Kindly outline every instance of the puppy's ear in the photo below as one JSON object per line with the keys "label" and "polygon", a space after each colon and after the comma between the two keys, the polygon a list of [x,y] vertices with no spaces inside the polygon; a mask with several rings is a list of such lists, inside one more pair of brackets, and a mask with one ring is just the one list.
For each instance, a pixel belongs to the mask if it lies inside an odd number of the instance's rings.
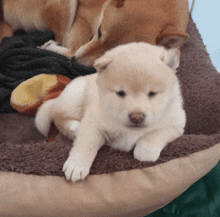
{"label": "puppy's ear", "polygon": [[166,52],[162,53],[161,57],[160,57],[163,62],[172,69],[174,69],[174,70],[178,68],[180,60],[180,53],[179,49],[172,49],[168,50]]}
{"label": "puppy's ear", "polygon": [[111,3],[111,5],[116,7],[119,8],[123,6],[125,1],[126,0],[112,0]]}
{"label": "puppy's ear", "polygon": [[156,44],[159,45],[163,46],[168,49],[171,48],[178,48],[183,44],[184,44],[187,39],[188,39],[189,35],[186,33],[181,32],[176,29],[176,27],[169,26],[163,30],[157,37],[156,40]]}
{"label": "puppy's ear", "polygon": [[103,57],[100,58],[96,60],[95,61],[93,67],[94,65],[94,69],[95,67],[97,71],[100,72],[106,69],[109,64],[114,60],[109,58]]}

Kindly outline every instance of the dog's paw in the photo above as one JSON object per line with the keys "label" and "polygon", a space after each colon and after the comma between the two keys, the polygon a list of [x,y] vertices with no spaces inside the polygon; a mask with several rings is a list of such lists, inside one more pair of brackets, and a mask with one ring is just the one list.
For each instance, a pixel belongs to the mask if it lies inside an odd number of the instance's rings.
{"label": "dog's paw", "polygon": [[140,161],[148,161],[155,162],[159,157],[161,152],[161,148],[157,147],[153,146],[155,147],[150,147],[146,144],[147,145],[139,145],[139,146],[137,145],[134,150],[134,158],[135,158]]}
{"label": "dog's paw", "polygon": [[58,42],[53,40],[50,40],[41,46],[37,47],[38,48],[43,50],[47,50],[52,51],[58,53],[62,55],[67,55],[69,50],[67,49],[69,48],[63,47],[61,44],[60,46]]}
{"label": "dog's paw", "polygon": [[51,50],[52,51],[56,48],[58,47],[56,46],[59,46],[58,42],[53,40],[50,40],[44,44],[43,45],[38,47],[39,48],[45,50]]}
{"label": "dog's paw", "polygon": [[65,163],[64,162],[63,171],[64,172],[67,180],[71,180],[72,182],[76,182],[76,181],[85,179],[86,177],[89,173],[91,165],[85,160],[84,160],[79,156],[81,155],[76,155],[72,156],[69,156]]}

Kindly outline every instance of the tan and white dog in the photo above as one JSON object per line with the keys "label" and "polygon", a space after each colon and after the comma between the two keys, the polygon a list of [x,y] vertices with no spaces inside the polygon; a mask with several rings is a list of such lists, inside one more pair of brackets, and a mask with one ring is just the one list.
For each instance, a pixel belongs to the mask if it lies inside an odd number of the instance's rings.
{"label": "tan and white dog", "polygon": [[92,164],[100,147],[106,144],[123,151],[129,151],[134,149],[134,157],[141,161],[156,161],[159,157],[162,150],[168,143],[173,141],[183,134],[186,120],[182,104],[183,103],[178,79],[176,75],[176,69],[179,64],[179,50],[175,49],[166,50],[161,47],[141,42],[137,42],[119,46],[107,52],[100,58],[95,61],[94,66],[98,73],[74,79],[64,90],[58,98],[46,101],[38,110],[35,121],[37,129],[46,137],[49,131],[52,122],[65,135],[72,139],[76,136],[73,147],[66,162],[63,167],[67,180],[77,181],[85,178],[89,173]]}
{"label": "tan and white dog", "polygon": [[23,29],[27,31],[34,30],[51,30],[55,35],[56,41],[49,41],[40,48],[51,50],[59,53],[71,58],[76,54],[77,61],[86,65],[92,65],[95,59],[104,54],[104,52],[118,45],[133,42],[141,41],[150,43],[163,45],[166,47],[179,47],[188,38],[188,34],[185,33],[189,15],[188,4],[187,0],[107,0],[30,0],[1,0],[3,15],[3,19],[0,23],[0,40],[7,36],[12,36],[14,31],[18,29]]}

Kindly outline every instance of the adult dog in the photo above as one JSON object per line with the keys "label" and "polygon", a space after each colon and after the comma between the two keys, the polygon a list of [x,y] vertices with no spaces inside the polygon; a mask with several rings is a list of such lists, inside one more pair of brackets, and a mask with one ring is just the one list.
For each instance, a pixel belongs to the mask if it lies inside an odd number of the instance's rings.
{"label": "adult dog", "polygon": [[163,45],[166,47],[179,47],[189,37],[185,32],[188,21],[189,12],[187,0],[100,0],[21,0],[1,0],[1,5],[3,13],[2,19],[0,25],[0,40],[7,36],[12,36],[14,31],[18,29],[23,29],[27,31],[34,30],[51,30],[55,35],[56,41],[50,41],[41,47],[43,48],[57,52],[71,58],[75,55],[76,59],[81,63],[86,65],[90,65],[107,50],[121,44],[125,44],[131,42],[137,42],[141,41],[150,43]]}

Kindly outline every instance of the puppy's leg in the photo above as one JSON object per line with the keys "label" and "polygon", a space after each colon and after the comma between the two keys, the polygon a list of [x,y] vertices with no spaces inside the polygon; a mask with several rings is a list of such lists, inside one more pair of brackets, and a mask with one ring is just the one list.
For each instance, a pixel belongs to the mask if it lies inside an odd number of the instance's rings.
{"label": "puppy's leg", "polygon": [[183,130],[184,129],[176,127],[178,128],[169,128],[156,131],[152,132],[145,136],[137,143],[135,148],[134,151],[134,157],[139,160],[142,161],[151,161],[155,162],[159,157],[161,152],[163,149],[168,143],[173,141],[183,134]]}
{"label": "puppy's leg", "polygon": [[55,124],[56,126],[62,134],[66,136],[70,139],[73,140],[75,136],[78,126],[80,122],[79,121],[71,120],[65,120],[61,122],[58,122],[55,118]]}
{"label": "puppy's leg", "polygon": [[84,77],[80,77],[76,78],[70,82],[56,99],[54,104],[54,108],[52,109],[56,110],[54,117],[56,120],[57,118],[57,122],[64,120],[75,120],[79,121],[82,119],[84,112],[84,108],[85,98],[86,92],[87,78],[86,76]]}
{"label": "puppy's leg", "polygon": [[89,121],[85,121],[85,118],[80,124],[79,129],[77,133],[76,140],[73,147],[70,152],[69,156],[65,163],[63,167],[63,172],[65,172],[65,177],[66,175],[67,180],[70,180],[74,182],[85,178],[89,173],[90,169],[99,149],[105,142],[105,140],[103,136],[97,128]]}
{"label": "puppy's leg", "polygon": [[1,43],[3,38],[13,36],[14,31],[13,30],[11,26],[3,21],[0,23],[0,43]]}
{"label": "puppy's leg", "polygon": [[54,98],[53,113],[54,113],[53,118],[54,123],[57,128],[58,128],[60,132],[69,138],[72,139],[75,137],[75,133],[78,127],[79,123],[79,122],[82,118],[84,113],[84,95],[86,87],[87,82],[85,78],[86,77],[79,77],[77,78],[76,78],[68,84],[61,94],[55,99]]}

